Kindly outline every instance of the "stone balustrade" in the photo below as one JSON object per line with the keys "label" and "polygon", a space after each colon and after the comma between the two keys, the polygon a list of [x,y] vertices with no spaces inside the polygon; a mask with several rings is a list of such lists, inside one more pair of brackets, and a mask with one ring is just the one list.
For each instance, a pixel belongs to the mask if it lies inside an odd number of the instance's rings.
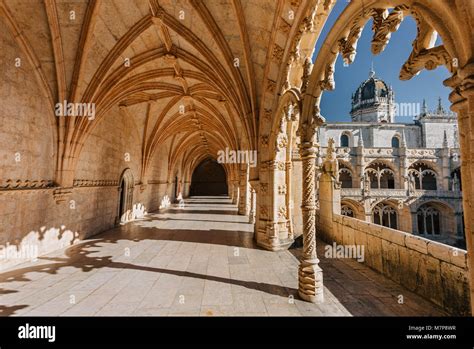
{"label": "stone balustrade", "polygon": [[330,217],[323,217],[317,212],[317,236],[328,243],[336,243],[342,245],[357,245],[364,246],[364,263],[399,284],[440,306],[453,315],[470,315],[469,290],[467,260],[467,251],[407,233],[349,217],[335,214]]}
{"label": "stone balustrade", "polygon": [[[461,191],[434,190],[416,190],[412,193],[410,193],[409,197],[419,198],[420,197],[445,198],[447,199],[452,198],[456,199],[462,197]],[[395,198],[406,199],[407,197],[407,189],[370,189],[368,196],[375,197]],[[341,197],[363,197],[363,190],[359,188],[341,188]]]}

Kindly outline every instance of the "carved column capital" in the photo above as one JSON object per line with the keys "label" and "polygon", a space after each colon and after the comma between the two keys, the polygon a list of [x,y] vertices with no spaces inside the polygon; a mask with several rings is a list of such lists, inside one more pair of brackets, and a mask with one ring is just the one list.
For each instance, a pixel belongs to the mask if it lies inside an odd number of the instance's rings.
{"label": "carved column capital", "polygon": [[301,157],[302,160],[309,157],[316,157],[317,151],[317,146],[315,142],[303,142],[299,144],[299,153]]}
{"label": "carved column capital", "polygon": [[469,64],[460,69],[454,74],[443,82],[444,85],[453,89],[449,96],[449,99],[452,104],[450,109],[458,113],[462,109],[467,107],[467,101],[468,97],[474,95],[474,63],[469,63]]}

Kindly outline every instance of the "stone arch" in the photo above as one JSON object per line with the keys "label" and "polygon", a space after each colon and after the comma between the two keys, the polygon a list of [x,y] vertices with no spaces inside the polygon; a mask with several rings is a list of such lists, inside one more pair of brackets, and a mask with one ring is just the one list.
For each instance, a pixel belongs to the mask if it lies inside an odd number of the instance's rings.
{"label": "stone arch", "polygon": [[338,171],[339,177],[339,182],[341,182],[341,188],[352,188],[354,185],[354,172],[351,165],[350,167],[346,165],[347,162],[339,160],[339,173]]}
{"label": "stone arch", "polygon": [[[454,74],[457,69],[457,64],[453,65],[453,57],[459,58],[460,49],[464,49],[463,44],[455,45],[459,41],[457,34],[469,41],[469,37],[461,34],[463,30],[453,17],[449,19],[449,24],[444,21],[439,21],[439,13],[453,12],[442,3],[433,6],[427,7],[408,1],[394,0],[388,1],[381,6],[379,1],[371,0],[366,3],[358,2],[352,2],[348,4],[328,34],[315,61],[315,67],[312,71],[308,83],[308,90],[312,92],[304,99],[302,119],[306,120],[310,115],[319,114],[319,105],[321,94],[326,90],[331,90],[335,88],[334,79],[334,67],[337,57],[341,54],[346,63],[351,64],[355,58],[357,43],[363,28],[370,19],[374,18],[374,37],[372,43],[372,53],[377,54],[383,51],[390,39],[391,32],[396,31],[406,15],[414,17],[419,31],[414,43],[412,53],[403,67],[400,75],[400,79],[409,79],[425,68],[433,69],[439,65],[444,65]],[[434,48],[436,32],[440,34],[444,44]],[[464,62],[467,63],[470,51],[464,51],[463,56]],[[422,56],[421,51],[427,53]]]}
{"label": "stone arch", "polygon": [[391,147],[395,149],[396,149],[400,148],[401,142],[401,137],[398,133],[393,136],[392,135],[391,143]]}
{"label": "stone arch", "polygon": [[257,244],[269,249],[279,249],[290,245],[294,238],[293,215],[294,204],[292,204],[294,196],[292,182],[294,147],[297,143],[296,131],[298,127],[300,95],[297,90],[291,89],[282,96],[277,112],[272,124],[270,135],[259,137],[262,148],[260,160],[260,190],[257,196],[257,205],[259,209],[257,213]]}
{"label": "stone arch", "polygon": [[378,203],[374,205],[371,211],[372,215],[372,222],[375,224],[382,225],[386,227],[394,229],[398,229],[399,225],[399,215],[398,210],[396,206],[390,202],[385,200]]}
{"label": "stone arch", "polygon": [[[319,105],[323,91],[334,89],[334,67],[337,57],[340,53],[348,64],[355,59],[357,43],[362,29],[370,18],[374,18],[372,50],[374,54],[380,53],[388,43],[392,32],[397,30],[405,15],[413,16],[417,25],[417,35],[412,45],[412,51],[400,72],[400,78],[404,80],[409,79],[423,69],[433,69],[443,64],[453,75],[444,81],[445,85],[451,87],[452,91],[449,98],[452,103],[451,109],[458,113],[460,136],[461,157],[469,160],[464,161],[462,166],[463,188],[472,187],[472,131],[472,109],[473,91],[471,82],[474,70],[473,59],[473,42],[470,37],[471,33],[473,4],[468,2],[454,5],[449,2],[437,1],[424,2],[411,0],[390,0],[382,2],[375,0],[368,1],[351,1],[338,18],[328,34],[315,61],[308,84],[308,91],[303,102],[301,125],[307,126],[312,123],[317,126],[324,122],[324,118],[320,115]],[[474,264],[472,256],[474,252],[474,243],[471,238],[474,225],[474,215],[468,214],[465,223],[469,258],[470,280],[474,282]],[[469,188],[469,195],[462,195],[466,213],[472,205],[472,192]],[[443,44],[435,47],[437,33],[442,39]],[[474,288],[471,284],[471,299],[474,295]],[[474,312],[474,302],[470,308]],[[394,9],[388,14],[388,8]],[[467,21],[459,21],[463,17]]]}
{"label": "stone arch", "polygon": [[388,165],[389,162],[381,160],[374,160],[365,166],[364,173],[365,180],[370,181],[370,188],[375,189],[394,189],[395,185],[396,173],[392,165]]}
{"label": "stone arch", "polygon": [[354,200],[345,198],[341,200],[341,215],[344,215],[344,206],[350,208],[354,215],[351,217],[356,218],[361,220],[365,220],[365,216],[364,207],[358,202]]}
{"label": "stone arch", "polygon": [[353,147],[354,143],[353,140],[353,136],[352,132],[346,130],[341,133],[339,137],[339,147]]}
{"label": "stone arch", "polygon": [[439,172],[435,169],[435,165],[429,162],[425,161],[419,160],[410,165],[408,169],[408,174],[410,182],[416,184],[414,189],[427,190],[436,190],[439,186]]}
{"label": "stone arch", "polygon": [[344,168],[348,168],[351,172],[353,175],[355,172],[355,168],[349,160],[341,158],[338,158],[339,168],[344,167]]}
{"label": "stone arch", "polygon": [[205,196],[224,195],[228,195],[227,175],[224,167],[215,160],[207,157],[196,166],[192,173],[190,193],[191,196]]}
{"label": "stone arch", "polygon": [[449,203],[438,200],[429,200],[427,201],[422,201],[413,207],[413,212],[416,216],[416,225],[414,225],[414,232],[422,236],[432,238],[439,239],[452,242],[456,240],[456,219],[455,210]]}

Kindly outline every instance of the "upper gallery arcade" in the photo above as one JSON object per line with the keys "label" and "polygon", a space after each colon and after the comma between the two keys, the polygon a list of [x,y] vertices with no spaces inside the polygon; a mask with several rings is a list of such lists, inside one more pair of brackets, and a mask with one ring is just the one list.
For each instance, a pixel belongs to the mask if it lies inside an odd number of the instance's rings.
{"label": "upper gallery arcade", "polygon": [[[363,223],[367,233],[380,228],[369,222],[341,216],[337,146],[330,140],[319,163],[318,129],[326,122],[319,108],[323,92],[336,88],[334,80],[335,60],[340,56],[348,65],[356,59],[358,40],[365,25],[372,19],[372,53],[376,55],[383,51],[406,16],[416,19],[417,31],[411,53],[400,69],[400,79],[407,81],[422,70],[445,66],[452,76],[443,83],[451,88],[451,109],[458,116],[465,232],[467,252],[452,260],[450,247],[421,238],[416,243],[436,247],[439,255],[421,251],[419,258],[439,258],[437,264],[448,263],[450,269],[436,269],[450,283],[451,295],[440,294],[432,299],[449,309],[447,296],[461,301],[452,312],[469,312],[469,295],[473,298],[474,266],[474,215],[472,211],[474,192],[474,121],[473,52],[474,2],[463,0],[351,0],[324,40],[319,36],[336,1],[332,0],[243,0],[207,1],[191,0],[29,1],[1,0],[0,5],[1,74],[0,181],[0,244],[19,247],[37,240],[42,254],[67,245],[169,206],[191,195],[228,195],[254,226],[254,238],[260,247],[274,251],[288,248],[302,235],[303,249],[299,272],[299,296],[313,302],[323,301],[323,275],[316,252],[316,237],[337,240],[338,236],[357,235],[355,226]],[[246,154],[246,160],[256,156],[254,165],[246,161],[218,161],[218,153],[226,150]],[[410,249],[412,235],[389,229],[399,249]],[[324,41],[316,53],[314,48],[317,39]],[[385,256],[384,243],[376,253]],[[392,268],[407,268],[401,261]],[[58,103],[65,107],[57,117]],[[1,260],[3,268],[14,262]],[[443,44],[434,46],[438,35]],[[379,271],[396,280],[383,268]],[[417,288],[429,289],[428,282]]]}

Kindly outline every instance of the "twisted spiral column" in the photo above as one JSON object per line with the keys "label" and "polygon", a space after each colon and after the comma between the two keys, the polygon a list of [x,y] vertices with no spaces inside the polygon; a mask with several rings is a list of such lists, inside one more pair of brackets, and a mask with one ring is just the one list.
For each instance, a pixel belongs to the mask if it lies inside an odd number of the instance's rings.
{"label": "twisted spiral column", "polygon": [[302,200],[303,230],[303,254],[300,262],[298,275],[299,279],[299,296],[304,300],[315,303],[318,302],[323,302],[323,277],[322,270],[319,266],[319,262],[316,251],[316,216],[315,186],[316,170],[316,148],[315,144],[310,142],[300,144],[300,152],[302,160],[303,174],[303,188]]}

